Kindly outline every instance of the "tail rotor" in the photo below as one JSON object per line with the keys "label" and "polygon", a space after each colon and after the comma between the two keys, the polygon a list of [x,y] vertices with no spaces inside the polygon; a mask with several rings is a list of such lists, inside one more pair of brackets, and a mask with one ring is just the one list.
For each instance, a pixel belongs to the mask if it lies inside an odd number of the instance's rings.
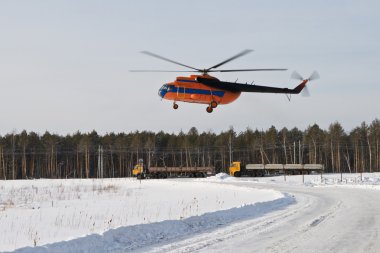
{"label": "tail rotor", "polygon": [[[320,76],[318,72],[317,71],[313,71],[313,73],[308,77],[310,78],[304,79],[298,72],[294,71],[293,72],[291,75],[291,79],[295,79],[301,81],[307,81],[307,82],[315,80],[320,78]],[[305,86],[301,93],[303,97],[309,97],[310,95],[310,91],[309,93],[308,87],[306,84]]]}

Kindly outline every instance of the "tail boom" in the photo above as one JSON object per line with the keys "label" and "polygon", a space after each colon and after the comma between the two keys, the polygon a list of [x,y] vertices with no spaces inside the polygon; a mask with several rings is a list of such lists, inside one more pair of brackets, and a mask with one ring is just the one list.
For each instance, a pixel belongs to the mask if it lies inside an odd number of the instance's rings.
{"label": "tail boom", "polygon": [[303,81],[297,86],[292,90],[292,94],[298,94],[305,88],[307,83],[308,83],[308,80],[305,80]]}

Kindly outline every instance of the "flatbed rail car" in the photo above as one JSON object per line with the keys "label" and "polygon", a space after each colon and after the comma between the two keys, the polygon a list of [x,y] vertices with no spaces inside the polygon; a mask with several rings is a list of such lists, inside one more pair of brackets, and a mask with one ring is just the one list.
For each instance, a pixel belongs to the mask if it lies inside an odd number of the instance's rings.
{"label": "flatbed rail car", "polygon": [[199,178],[214,174],[215,168],[210,166],[204,167],[181,167],[183,166],[177,167],[150,167],[148,168],[141,163],[138,163],[132,171],[132,175],[140,179],[150,178],[154,179],[158,178],[179,177],[195,177]]}
{"label": "flatbed rail car", "polygon": [[158,178],[177,177],[181,176],[188,177],[205,177],[209,174],[213,174],[214,168],[212,167],[151,167],[148,169],[150,178]]}
{"label": "flatbed rail car", "polygon": [[266,175],[283,174],[287,174],[291,175],[298,174],[309,174],[313,172],[318,173],[322,173],[325,167],[321,164],[247,164],[244,166],[239,162],[233,162],[229,169],[229,175],[236,177],[244,176],[261,177]]}

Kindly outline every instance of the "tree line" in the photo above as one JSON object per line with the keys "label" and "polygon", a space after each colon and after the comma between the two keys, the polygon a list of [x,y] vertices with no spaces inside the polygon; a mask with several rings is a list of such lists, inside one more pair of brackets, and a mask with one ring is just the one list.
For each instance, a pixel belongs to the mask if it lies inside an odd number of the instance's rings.
{"label": "tree line", "polygon": [[244,163],[277,163],[281,164],[294,163],[316,163],[325,165],[325,172],[337,173],[342,172],[380,172],[380,119],[375,119],[369,125],[365,122],[346,133],[339,122],[332,123],[326,130],[322,129],[316,124],[311,125],[302,131],[297,128],[287,129],[288,128],[277,129],[273,126],[266,130],[255,130],[248,128],[244,131],[238,133],[232,128],[217,134],[210,131],[200,133],[194,126],[187,132],[172,133],[144,131],[140,132],[99,134],[95,131],[88,133],[77,133],[70,135],[63,136],[46,132],[42,135],[32,132],[11,133],[0,137],[0,179],[53,178],[129,177],[135,164],[141,159],[149,166],[214,166],[217,172],[227,172],[230,162],[237,161]]}

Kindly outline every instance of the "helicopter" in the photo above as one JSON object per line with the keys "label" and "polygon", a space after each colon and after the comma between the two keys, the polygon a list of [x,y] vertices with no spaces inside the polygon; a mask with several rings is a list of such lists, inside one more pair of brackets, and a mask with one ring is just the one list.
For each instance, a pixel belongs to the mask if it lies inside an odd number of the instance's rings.
{"label": "helicopter", "polygon": [[286,94],[290,101],[291,94],[300,94],[304,89],[304,95],[309,96],[306,85],[310,81],[320,78],[318,72],[314,71],[309,78],[305,79],[295,71],[292,73],[291,78],[296,79],[302,82],[292,89],[286,88],[263,86],[254,84],[231,82],[222,81],[213,76],[208,73],[221,72],[238,72],[261,71],[284,71],[288,70],[284,68],[238,69],[216,69],[229,62],[245,55],[254,50],[247,49],[211,67],[202,69],[190,66],[147,51],[142,51],[141,53],[190,69],[191,70],[129,70],[132,72],[188,72],[201,73],[188,76],[179,76],[172,82],[165,83],[158,91],[158,95],[163,99],[172,100],[174,110],[179,108],[178,102],[198,103],[207,105],[206,110],[208,113],[212,113],[214,109],[221,105],[228,104],[234,101],[240,96],[242,92],[271,93],[279,93]]}

